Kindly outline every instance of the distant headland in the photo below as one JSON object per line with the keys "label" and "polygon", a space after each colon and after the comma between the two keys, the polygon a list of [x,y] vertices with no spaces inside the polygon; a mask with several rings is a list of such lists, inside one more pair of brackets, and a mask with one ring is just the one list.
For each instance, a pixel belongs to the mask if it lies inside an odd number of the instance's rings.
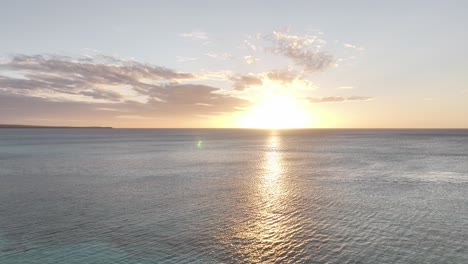
{"label": "distant headland", "polygon": [[81,126],[46,126],[30,125],[10,124],[0,124],[0,129],[3,128],[45,128],[50,129],[54,128],[67,129],[73,129],[71,128],[78,129],[76,128],[85,129],[112,129],[112,127],[91,126],[79,127]]}

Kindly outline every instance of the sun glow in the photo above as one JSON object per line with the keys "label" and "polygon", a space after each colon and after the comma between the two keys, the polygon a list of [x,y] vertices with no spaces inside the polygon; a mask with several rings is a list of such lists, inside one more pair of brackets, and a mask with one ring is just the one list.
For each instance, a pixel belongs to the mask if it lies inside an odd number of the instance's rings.
{"label": "sun glow", "polygon": [[303,128],[311,126],[312,119],[308,111],[301,106],[301,102],[294,98],[283,94],[275,93],[269,93],[255,106],[250,109],[241,120],[241,126],[249,128],[274,128],[278,129],[289,128]]}

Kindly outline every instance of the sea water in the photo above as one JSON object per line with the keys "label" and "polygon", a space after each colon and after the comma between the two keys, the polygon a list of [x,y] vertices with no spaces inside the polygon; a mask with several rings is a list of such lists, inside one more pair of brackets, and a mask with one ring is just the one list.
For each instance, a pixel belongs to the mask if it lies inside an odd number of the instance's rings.
{"label": "sea water", "polygon": [[239,263],[468,263],[468,130],[308,130],[172,129],[1,129],[0,134],[0,263]]}

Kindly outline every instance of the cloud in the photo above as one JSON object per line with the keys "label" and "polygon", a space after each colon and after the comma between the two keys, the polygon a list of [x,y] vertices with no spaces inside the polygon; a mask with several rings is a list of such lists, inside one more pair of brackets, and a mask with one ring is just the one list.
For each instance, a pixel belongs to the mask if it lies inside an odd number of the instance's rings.
{"label": "cloud", "polygon": [[249,55],[248,56],[244,56],[244,60],[246,63],[247,64],[252,64],[256,62],[257,61],[259,61],[259,59],[254,57],[255,56]]}
{"label": "cloud", "polygon": [[[145,64],[134,61],[127,61],[107,56],[86,57],[75,59],[66,56],[50,55],[18,55],[13,57],[8,61],[0,64],[0,71],[5,71],[4,76],[0,75],[0,87],[4,93],[42,97],[54,97],[56,101],[61,99],[92,102],[98,100],[112,102],[121,102],[127,100],[144,101],[145,90],[158,89],[160,82],[174,82],[193,79],[194,74],[179,72],[167,68]],[[6,77],[5,73],[11,75]]]}
{"label": "cloud", "polygon": [[308,98],[310,103],[325,103],[340,102],[359,101],[369,101],[375,99],[372,97],[356,96],[346,97],[336,96],[334,96],[332,97],[311,98]]}
{"label": "cloud", "polygon": [[235,97],[216,87],[191,83],[199,80],[197,74],[181,72],[166,68],[133,61],[128,61],[106,56],[75,58],[53,55],[18,55],[0,63],[0,97],[22,98],[26,97],[41,101],[68,103],[93,104],[89,109],[110,109],[141,112],[147,112],[146,116],[151,116],[195,114],[214,114],[224,112],[232,112],[249,105],[249,101]]}
{"label": "cloud", "polygon": [[272,82],[278,84],[284,89],[288,89],[290,90],[304,88],[311,89],[315,89],[316,87],[313,83],[303,78],[303,74],[298,72],[287,70],[273,70],[273,71],[254,74],[251,73],[246,75],[234,75],[230,77],[230,80],[234,82],[233,88],[238,91],[242,91],[253,87],[260,86],[267,84],[272,84]]}
{"label": "cloud", "polygon": [[259,48],[258,46],[254,44],[249,40],[244,40],[244,46],[240,48],[245,48],[249,49],[253,51],[257,51]]}
{"label": "cloud", "polygon": [[346,48],[353,49],[359,51],[364,51],[364,48],[362,47],[358,47],[358,46],[347,43],[346,43],[342,45]]}
{"label": "cloud", "polygon": [[242,91],[248,89],[255,86],[259,86],[269,82],[281,83],[284,87],[293,88],[298,88],[293,84],[303,87],[316,87],[309,81],[304,79],[303,74],[295,71],[287,70],[273,70],[275,71],[264,72],[256,74],[239,75],[230,77],[230,80],[234,82],[233,90]]}
{"label": "cloud", "polygon": [[235,97],[228,94],[222,93],[221,89],[207,85],[185,84],[170,84],[165,86],[163,91],[155,91],[157,97],[163,99],[160,101],[152,100],[148,103],[154,111],[158,111],[158,114],[168,115],[181,114],[199,115],[203,114],[207,115],[214,114],[218,114],[237,111],[243,108],[250,106],[250,102],[246,100]]}
{"label": "cloud", "polygon": [[194,31],[187,33],[182,33],[178,35],[181,37],[194,39],[203,40],[208,40],[209,38],[208,34],[206,32],[200,31]]}
{"label": "cloud", "polygon": [[258,34],[252,35],[247,35],[242,44],[239,48],[243,49],[247,49],[255,52],[258,51],[263,51],[263,47],[260,42],[259,44],[258,42],[259,40],[263,40],[264,34],[256,33]]}
{"label": "cloud", "polygon": [[219,70],[221,71],[204,71],[194,74],[196,79],[199,80],[209,80],[214,81],[212,80],[220,81],[224,81],[229,80],[229,76],[233,75],[231,71],[223,70]]}
{"label": "cloud", "polygon": [[176,58],[177,62],[187,62],[194,61],[198,60],[198,58],[190,57],[185,57],[177,56]]}
{"label": "cloud", "polygon": [[124,98],[120,93],[112,91],[113,90],[96,90],[88,89],[90,90],[79,91],[75,93],[78,94],[94,98],[95,99],[100,99],[112,101],[117,101],[117,102],[123,99]]}
{"label": "cloud", "polygon": [[340,89],[344,89],[345,90],[354,89],[354,87],[352,86],[341,86],[337,88]]}
{"label": "cloud", "polygon": [[118,118],[123,119],[140,120],[149,120],[160,119],[158,118],[151,117],[136,115],[119,115],[115,117]]}
{"label": "cloud", "polygon": [[297,65],[303,67],[306,72],[313,72],[322,71],[335,65],[335,59],[331,54],[321,51],[321,49],[326,43],[325,41],[315,36],[306,35],[304,36],[293,35],[281,32],[274,31],[273,33],[264,35],[263,39],[275,45],[267,49],[276,54],[282,55],[292,60]]}
{"label": "cloud", "polygon": [[119,111],[118,109],[110,108],[103,107],[94,108],[97,110],[102,111]]}
{"label": "cloud", "polygon": [[206,53],[205,55],[213,59],[224,60],[232,59],[234,57],[231,54],[227,53],[222,53],[218,54],[214,53]]}
{"label": "cloud", "polygon": [[285,83],[289,83],[295,80],[295,79],[299,79],[303,77],[302,76],[296,72],[284,70],[275,70],[277,71],[273,71],[269,72],[266,74],[269,79],[275,81],[279,81]]}
{"label": "cloud", "polygon": [[242,91],[252,86],[258,86],[263,84],[262,78],[258,76],[252,75],[246,75],[242,76],[239,76],[231,77],[231,79],[234,83],[234,90],[241,91]]}

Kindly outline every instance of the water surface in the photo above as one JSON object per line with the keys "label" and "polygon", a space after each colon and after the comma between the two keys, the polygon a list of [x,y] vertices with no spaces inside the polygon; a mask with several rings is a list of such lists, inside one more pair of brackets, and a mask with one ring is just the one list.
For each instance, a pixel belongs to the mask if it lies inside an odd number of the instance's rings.
{"label": "water surface", "polygon": [[0,134],[0,263],[468,263],[468,130],[235,130],[27,129],[1,129]]}

